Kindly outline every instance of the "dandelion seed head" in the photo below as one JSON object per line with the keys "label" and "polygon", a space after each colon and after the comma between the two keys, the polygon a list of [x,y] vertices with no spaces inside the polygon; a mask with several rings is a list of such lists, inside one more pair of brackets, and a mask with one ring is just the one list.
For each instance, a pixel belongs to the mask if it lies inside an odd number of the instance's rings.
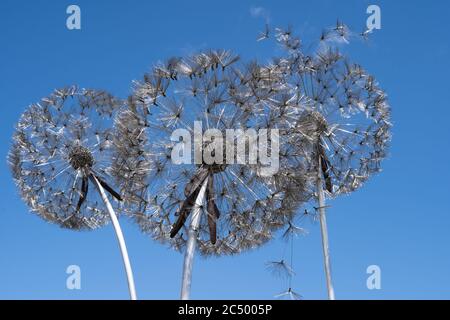
{"label": "dandelion seed head", "polygon": [[[329,197],[357,190],[373,174],[381,171],[381,161],[386,157],[391,137],[390,107],[387,101],[387,95],[379,85],[373,76],[364,70],[362,66],[351,62],[349,58],[340,52],[338,44],[347,41],[353,34],[346,25],[338,21],[334,27],[321,34],[321,42],[315,47],[311,45],[294,48],[293,43],[298,42],[290,30],[277,29],[277,42],[286,49],[286,55],[273,60],[272,65],[275,74],[283,78],[286,98],[284,101],[295,101],[292,97],[303,97],[304,104],[294,103],[291,109],[296,109],[287,120],[292,130],[287,132],[293,145],[297,145],[297,153],[307,160],[310,172],[317,172],[318,156],[322,158],[322,165],[328,178],[326,187]],[[272,103],[272,108],[280,109],[286,107],[282,99]]]}
{"label": "dandelion seed head", "polygon": [[113,116],[121,105],[121,101],[106,92],[87,89],[79,89],[75,86],[55,90],[51,95],[28,107],[22,115],[17,125],[8,159],[15,181],[23,198],[32,211],[48,222],[54,223],[66,228],[77,230],[88,230],[97,228],[109,222],[108,215],[97,192],[89,189],[89,175],[92,171],[107,186],[114,185],[114,180],[110,175],[115,153],[114,147]]}
{"label": "dandelion seed head", "polygon": [[[184,129],[193,137],[196,121],[201,123],[201,135],[210,129],[225,138],[228,130],[234,130],[235,136],[230,138],[233,148],[238,138],[250,139],[246,135],[247,129],[280,128],[274,112],[267,117],[268,106],[280,88],[280,84],[273,80],[277,75],[270,69],[253,62],[249,63],[239,62],[239,57],[227,50],[211,50],[190,56],[172,60],[170,69],[168,62],[159,64],[141,81],[135,82],[134,95],[129,101],[133,106],[119,115],[118,128],[124,128],[124,140],[131,141],[130,148],[124,148],[121,157],[127,160],[131,154],[142,153],[144,161],[132,170],[144,173],[144,168],[150,168],[143,176],[142,188],[137,188],[141,201],[130,210],[141,230],[161,242],[168,243],[177,250],[185,247],[190,221],[189,210],[181,210],[189,203],[204,181],[208,178],[206,199],[201,209],[201,218],[198,234],[198,250],[204,255],[235,254],[261,245],[272,238],[272,230],[282,227],[286,215],[294,212],[306,196],[301,196],[306,183],[297,168],[280,166],[280,170],[272,176],[262,176],[263,166],[260,162],[253,163],[247,155],[237,162],[237,153],[233,153],[234,161],[225,161],[227,150],[224,140],[223,150],[224,162],[207,162],[203,156],[200,162],[194,162],[195,150],[183,139],[183,152],[192,156],[190,163],[174,163],[172,151],[181,143],[171,137],[176,129]],[[202,152],[215,156],[220,154],[220,147],[213,148],[212,140],[203,140]],[[289,153],[290,148],[283,145],[280,163],[296,160]],[[270,136],[266,145],[270,154],[272,146]],[[174,228],[181,220],[178,233],[172,233]],[[246,140],[245,149],[252,147],[250,140]],[[144,140],[140,141],[135,138],[139,135]]]}

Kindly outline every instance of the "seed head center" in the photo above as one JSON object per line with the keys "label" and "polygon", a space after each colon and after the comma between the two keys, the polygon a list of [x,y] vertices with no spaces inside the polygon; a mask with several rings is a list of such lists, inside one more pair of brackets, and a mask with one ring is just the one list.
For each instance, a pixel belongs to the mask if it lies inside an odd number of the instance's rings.
{"label": "seed head center", "polygon": [[94,159],[90,150],[85,147],[81,146],[76,146],[71,149],[71,150],[69,154],[69,161],[73,168],[76,170],[84,168],[90,168],[92,167],[94,163]]}
{"label": "seed head center", "polygon": [[316,127],[318,132],[321,134],[327,133],[328,131],[328,125],[327,121],[323,116],[323,115],[316,111],[312,113],[311,116],[312,123],[314,123]]}

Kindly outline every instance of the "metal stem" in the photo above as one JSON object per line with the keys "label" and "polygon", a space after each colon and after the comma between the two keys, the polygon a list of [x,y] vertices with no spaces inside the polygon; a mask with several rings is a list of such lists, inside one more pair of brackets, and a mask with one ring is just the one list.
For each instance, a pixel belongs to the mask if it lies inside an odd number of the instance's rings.
{"label": "metal stem", "polygon": [[326,277],[328,296],[328,300],[335,300],[335,296],[333,287],[332,283],[331,268],[330,256],[329,251],[329,244],[327,227],[325,209],[325,197],[323,188],[323,184],[322,171],[320,157],[319,158],[318,164],[317,181],[318,207],[319,213],[321,230],[322,240],[322,245],[324,260],[324,265]]}
{"label": "metal stem", "polygon": [[119,222],[112,206],[106,194],[104,189],[96,177],[92,175],[94,181],[105,204],[111,219],[119,244],[127,276],[128,286],[131,300],[137,300],[137,298],[132,270],[124,238]]}
{"label": "metal stem", "polygon": [[208,178],[206,178],[202,186],[196,199],[188,232],[188,238],[186,246],[186,250],[184,259],[182,279],[181,300],[189,300],[190,296],[192,277],[193,263],[201,217],[202,206],[204,201]]}

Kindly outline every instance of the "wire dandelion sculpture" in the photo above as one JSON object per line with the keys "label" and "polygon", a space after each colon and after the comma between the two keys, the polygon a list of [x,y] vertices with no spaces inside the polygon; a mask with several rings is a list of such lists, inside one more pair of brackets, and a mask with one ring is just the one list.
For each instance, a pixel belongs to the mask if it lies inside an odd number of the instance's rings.
{"label": "wire dandelion sculpture", "polygon": [[291,288],[289,288],[289,289],[276,295],[275,297],[279,299],[283,299],[287,298],[291,300],[300,300],[303,298],[300,294],[296,292]]}
{"label": "wire dandelion sculpture", "polygon": [[[290,107],[297,110],[289,120],[292,129],[289,133],[291,143],[297,147],[299,155],[307,160],[309,171],[315,173],[311,181],[315,187],[314,194],[318,204],[316,208],[321,228],[325,269],[329,299],[335,298],[332,282],[327,228],[325,212],[326,206],[325,199],[352,192],[359,188],[371,175],[381,170],[381,162],[386,155],[390,137],[390,110],[385,92],[379,87],[374,77],[368,73],[359,65],[350,62],[338,49],[338,44],[347,43],[354,35],[345,24],[338,21],[336,27],[323,31],[315,49],[305,49],[300,39],[294,36],[292,30],[276,29],[275,39],[288,52],[285,56],[274,59],[269,66],[273,74],[283,77],[288,98],[294,104]],[[273,100],[272,107],[279,108],[286,105],[284,100]],[[301,105],[296,101],[302,101]]]}
{"label": "wire dandelion sculpture", "polygon": [[185,249],[181,295],[181,299],[188,299],[190,294],[193,260],[196,246],[204,256],[233,254],[262,245],[271,238],[271,229],[282,227],[285,215],[292,214],[304,199],[303,192],[307,183],[299,168],[289,165],[289,170],[274,168],[270,164],[293,161],[285,146],[281,145],[278,159],[278,136],[275,121],[262,112],[276,88],[269,75],[257,63],[241,64],[238,57],[225,50],[210,51],[183,58],[172,58],[157,66],[140,82],[136,82],[134,95],[128,100],[129,108],[119,115],[118,127],[126,128],[129,141],[134,141],[134,146],[121,156],[129,159],[129,152],[140,155],[142,162],[132,170],[147,176],[147,185],[135,187],[135,197],[142,201],[130,210],[142,231],[151,235],[154,239],[169,244],[177,250]]}
{"label": "wire dandelion sculpture", "polygon": [[[271,261],[266,263],[267,268],[274,276],[282,279],[283,280],[287,280],[288,289],[285,291],[274,296],[277,298],[280,299],[288,298],[292,300],[298,300],[302,299],[302,296],[294,291],[292,288],[293,277],[295,276],[295,272],[293,268],[294,248],[294,238],[301,235],[306,235],[307,231],[303,228],[296,225],[292,221],[288,221],[286,230],[282,234],[282,239],[285,240],[285,244],[281,260]],[[288,261],[286,256],[289,254]]]}
{"label": "wire dandelion sculpture", "polygon": [[282,260],[270,261],[266,263],[267,267],[272,273],[274,275],[278,277],[290,277],[295,274],[294,270],[291,267],[284,259],[280,259]]}
{"label": "wire dandelion sculpture", "polygon": [[[48,97],[42,99],[39,103],[33,104],[23,113],[17,125],[9,158],[13,176],[24,200],[33,212],[45,220],[71,230],[92,230],[100,227],[112,220],[125,266],[131,299],[136,299],[136,295],[132,271],[124,239],[114,208],[119,208],[119,203],[123,202],[123,196],[114,188],[115,180],[112,171],[120,164],[116,162],[115,149],[117,141],[113,128],[113,117],[121,105],[120,101],[106,92],[85,89],[81,90],[74,86],[56,90]],[[115,199],[112,204],[108,198]],[[96,190],[92,191],[92,185]]]}

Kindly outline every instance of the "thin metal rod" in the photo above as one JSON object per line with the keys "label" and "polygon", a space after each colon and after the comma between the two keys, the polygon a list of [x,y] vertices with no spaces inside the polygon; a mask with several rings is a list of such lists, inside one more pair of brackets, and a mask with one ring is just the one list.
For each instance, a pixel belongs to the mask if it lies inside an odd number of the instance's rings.
{"label": "thin metal rod", "polygon": [[324,260],[324,265],[327,285],[328,297],[329,300],[335,300],[335,295],[333,286],[332,282],[331,269],[328,234],[327,228],[325,208],[325,197],[323,187],[323,181],[321,164],[320,157],[319,157],[317,177],[317,182],[318,206],[319,214],[321,231],[322,239],[322,245]]}
{"label": "thin metal rod", "polygon": [[133,274],[125,242],[124,238],[119,222],[112,206],[106,194],[104,189],[96,177],[92,175],[100,194],[105,204],[111,219],[119,244],[124,264],[127,277],[129,291],[131,300],[137,300],[137,298]]}
{"label": "thin metal rod", "polygon": [[206,178],[202,186],[196,199],[188,232],[188,237],[184,259],[182,279],[181,296],[181,300],[189,300],[190,296],[192,277],[193,263],[195,252],[201,217],[202,206],[204,201],[208,178]]}

